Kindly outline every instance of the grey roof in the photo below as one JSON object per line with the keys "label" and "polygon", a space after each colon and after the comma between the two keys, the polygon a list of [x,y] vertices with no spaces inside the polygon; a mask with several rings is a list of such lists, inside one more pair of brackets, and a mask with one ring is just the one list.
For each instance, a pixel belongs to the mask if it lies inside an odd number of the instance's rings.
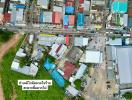
{"label": "grey roof", "polygon": [[132,27],[132,18],[128,18],[128,27]]}
{"label": "grey roof", "polygon": [[117,57],[118,67],[120,80],[120,84],[132,83],[132,60],[131,62],[132,58],[132,47],[117,47]]}

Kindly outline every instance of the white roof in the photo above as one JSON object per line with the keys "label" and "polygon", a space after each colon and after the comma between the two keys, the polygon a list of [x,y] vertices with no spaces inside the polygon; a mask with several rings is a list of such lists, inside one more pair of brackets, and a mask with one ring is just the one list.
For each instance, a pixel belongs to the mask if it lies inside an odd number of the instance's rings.
{"label": "white roof", "polygon": [[87,1],[85,0],[83,5],[81,6],[83,6],[85,11],[89,11],[90,5],[90,1]]}
{"label": "white roof", "polygon": [[1,0],[0,2],[5,2],[5,0]]}
{"label": "white roof", "polygon": [[42,8],[47,9],[48,9],[49,0],[37,0],[37,5],[40,5]]}
{"label": "white roof", "polygon": [[83,62],[90,63],[102,63],[102,53],[99,51],[91,51],[87,50],[86,53],[85,57],[85,61]]}
{"label": "white roof", "polygon": [[14,61],[13,60],[11,67],[11,69],[15,69],[15,70],[19,69],[19,63]]}
{"label": "white roof", "polygon": [[20,48],[20,49],[17,51],[16,56],[21,57],[25,57],[26,55],[23,51],[25,50]]}
{"label": "white roof", "polygon": [[123,17],[123,23],[126,28],[128,25],[128,14],[124,14]]}
{"label": "white roof", "polygon": [[132,58],[132,47],[123,47],[125,48],[121,47],[118,47],[116,52],[117,54],[118,67],[120,80],[120,84],[125,83],[132,83],[132,60],[131,62]]}
{"label": "white roof", "polygon": [[75,76],[76,79],[80,79],[83,75],[87,67],[85,64],[81,64],[81,65],[77,72]]}
{"label": "white roof", "polygon": [[79,92],[78,90],[73,87],[69,85],[66,89],[68,92],[74,96],[77,96]]}
{"label": "white roof", "polygon": [[56,12],[62,12],[62,7],[57,6],[53,6],[53,11]]}
{"label": "white roof", "polygon": [[44,12],[44,18],[43,16],[44,22],[51,23],[52,23],[52,12]]}
{"label": "white roof", "polygon": [[0,12],[2,15],[3,11],[3,8],[0,8]]}
{"label": "white roof", "polygon": [[24,9],[19,9],[18,11],[17,9],[16,16],[16,21],[23,21],[23,13]]}
{"label": "white roof", "polygon": [[30,68],[29,75],[36,76],[36,75],[38,71],[38,67],[31,63]]}
{"label": "white roof", "polygon": [[88,38],[82,37],[75,37],[74,42],[74,46],[84,46],[88,45]]}
{"label": "white roof", "polygon": [[[67,49],[68,48],[64,45],[58,44],[53,44],[51,51],[50,50],[49,54],[57,59],[61,58]],[[58,49],[59,47],[59,51]],[[60,48],[60,46],[61,46],[61,47]],[[58,50],[58,51],[57,52],[57,50]]]}
{"label": "white roof", "polygon": [[114,38],[116,39],[109,38],[109,42],[108,40],[107,44],[112,45],[122,45],[122,39],[120,38]]}
{"label": "white roof", "polygon": [[29,35],[29,43],[32,44],[34,37],[34,35]]}
{"label": "white roof", "polygon": [[64,75],[64,72],[62,70],[58,69],[56,70],[62,75]]}

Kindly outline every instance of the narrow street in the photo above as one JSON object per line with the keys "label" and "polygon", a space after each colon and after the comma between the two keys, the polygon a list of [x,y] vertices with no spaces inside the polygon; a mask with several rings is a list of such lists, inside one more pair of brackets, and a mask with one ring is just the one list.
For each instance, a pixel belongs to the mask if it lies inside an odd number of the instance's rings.
{"label": "narrow street", "polygon": [[[16,45],[19,40],[20,35],[19,34],[15,34],[10,40],[5,43],[1,45],[0,50],[0,62],[2,60],[3,56],[7,53],[10,48]],[[3,87],[2,89],[1,78],[0,76],[0,100],[4,100]]]}

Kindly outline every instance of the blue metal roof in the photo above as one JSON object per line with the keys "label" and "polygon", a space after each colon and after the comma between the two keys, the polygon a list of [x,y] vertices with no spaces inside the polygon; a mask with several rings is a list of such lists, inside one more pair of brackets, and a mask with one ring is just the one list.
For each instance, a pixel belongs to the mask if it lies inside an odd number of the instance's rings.
{"label": "blue metal roof", "polygon": [[55,81],[60,87],[64,87],[65,81],[64,83],[64,78],[61,76],[57,70],[54,70],[51,74],[52,77]]}
{"label": "blue metal roof", "polygon": [[20,9],[25,9],[27,7],[24,5],[19,4],[15,6],[17,7],[15,8]]}
{"label": "blue metal roof", "polygon": [[122,2],[116,1],[118,2],[113,2],[112,5],[112,12],[115,13],[126,13],[128,8],[128,3],[126,2]]}
{"label": "blue metal roof", "polygon": [[40,12],[40,17],[39,15],[40,22],[44,22],[43,18],[44,16],[42,9]]}
{"label": "blue metal roof", "polygon": [[69,21],[68,20],[68,15],[64,15],[63,21],[63,25],[66,26],[67,26]]}
{"label": "blue metal roof", "polygon": [[74,12],[74,7],[70,6],[66,6],[65,8],[65,12],[69,14],[73,14]]}
{"label": "blue metal roof", "polygon": [[84,26],[84,14],[82,13],[78,13],[77,16],[77,26]]}
{"label": "blue metal roof", "polygon": [[46,68],[46,70],[49,70],[47,71],[52,70],[54,69],[56,65],[51,63],[50,62],[48,58],[47,58],[44,64],[44,68]]}

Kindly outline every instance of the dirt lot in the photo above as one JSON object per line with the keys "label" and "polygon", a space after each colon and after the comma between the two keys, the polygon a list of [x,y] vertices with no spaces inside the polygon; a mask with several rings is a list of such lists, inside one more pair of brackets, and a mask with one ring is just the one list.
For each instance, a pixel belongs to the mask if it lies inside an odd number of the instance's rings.
{"label": "dirt lot", "polygon": [[85,89],[84,94],[85,100],[108,100],[108,94],[106,84],[107,79],[106,76],[106,67],[105,52],[104,50],[105,46],[105,37],[94,37],[93,39],[87,48],[90,49],[102,51],[104,56],[103,57],[103,63],[98,65],[96,68],[92,68],[91,71],[91,78],[88,77],[88,84]]}

